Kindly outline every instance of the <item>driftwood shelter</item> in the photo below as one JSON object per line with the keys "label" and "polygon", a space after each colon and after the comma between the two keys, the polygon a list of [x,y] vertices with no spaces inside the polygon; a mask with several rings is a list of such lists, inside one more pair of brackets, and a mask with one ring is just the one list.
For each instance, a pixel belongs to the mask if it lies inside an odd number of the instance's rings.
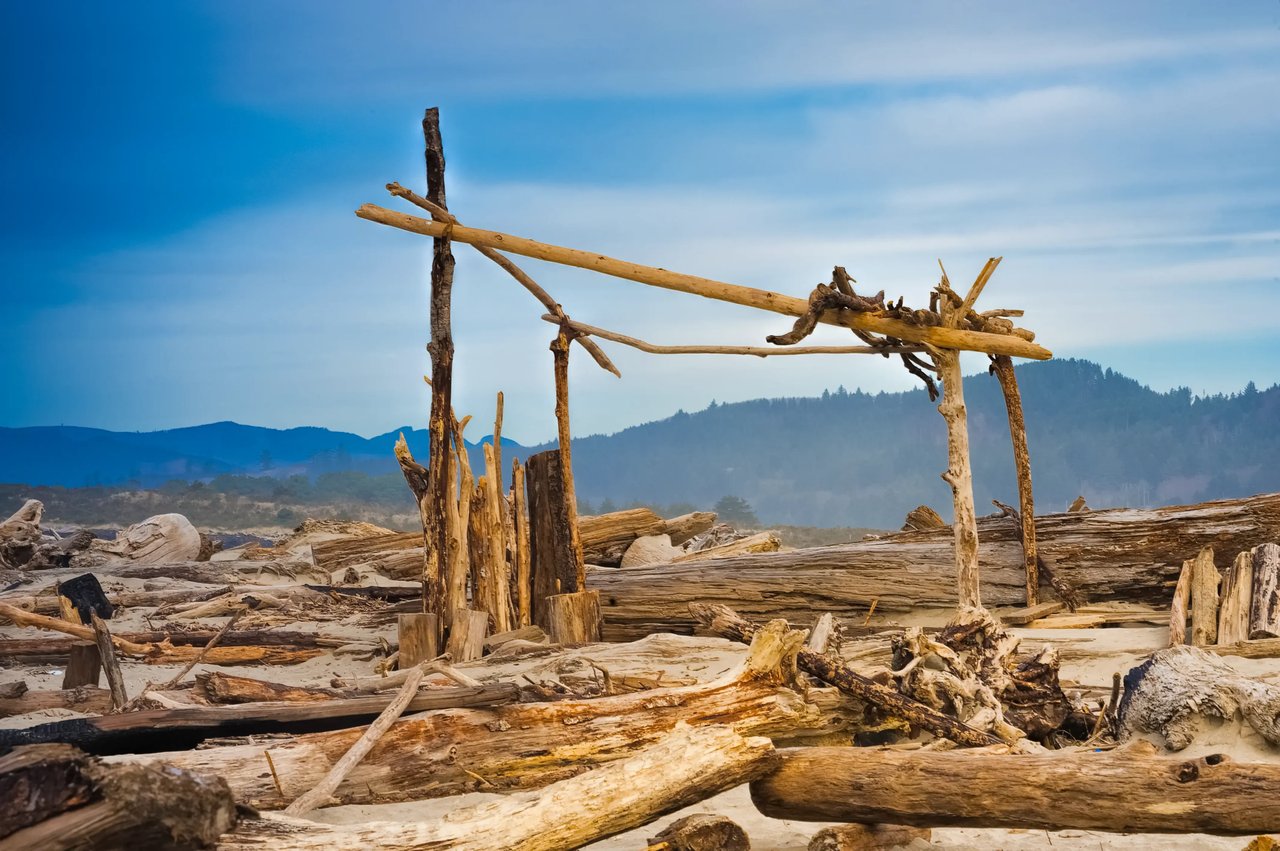
{"label": "driftwood shelter", "polygon": [[[861,293],[841,266],[805,299],[634,264],[590,252],[464,226],[448,210],[438,112],[425,115],[427,193],[387,187],[430,217],[365,205],[359,217],[432,238],[429,449],[420,462],[401,438],[394,451],[419,508],[422,532],[400,533],[356,523],[307,521],[278,546],[212,556],[204,538],[181,515],[160,515],[123,532],[109,549],[86,533],[62,539],[42,530],[42,506],[33,499],[0,525],[0,572],[28,571],[0,595],[0,657],[38,684],[0,677],[0,719],[25,716],[26,726],[0,725],[0,849],[109,847],[551,849],[577,847],[632,830],[734,787],[756,812],[782,820],[843,823],[812,835],[809,849],[892,847],[949,827],[1246,835],[1280,827],[1280,689],[1259,672],[1280,650],[1280,493],[1161,509],[1087,510],[1035,518],[1029,456],[1012,358],[1050,358],[1010,310],[977,306],[1000,260],[993,257],[961,292],[943,271],[924,308]],[[567,363],[575,346],[616,375],[602,341],[657,354],[776,356],[840,353],[896,358],[927,387],[945,421],[955,522],[913,511],[906,532],[844,545],[777,552],[746,539],[662,562],[616,569],[642,537],[687,541],[715,522],[707,511],[665,519],[644,508],[578,518],[572,471]],[[473,469],[452,399],[452,243],[470,244],[534,295],[550,325],[559,449],[503,463],[501,392],[483,461]],[[754,346],[657,345],[576,320],[508,255],[531,257],[789,316],[793,327]],[[1006,399],[1021,503],[975,517],[960,352],[986,353]],[[647,832],[649,850],[748,848],[747,830],[723,817],[699,812]],[[488,800],[393,820],[323,823],[306,817],[318,807],[429,801],[470,792],[496,793]],[[1072,638],[1111,624],[1127,635],[1096,681],[1081,672],[1096,637]],[[1234,724],[1256,754],[1236,762],[1197,737]],[[820,322],[852,331],[850,346],[803,345]],[[50,661],[65,665],[61,689],[40,687]],[[1037,630],[1059,633],[1028,655],[1018,645]],[[48,720],[55,708],[83,716]]]}
{"label": "driftwood shelter", "polygon": [[[428,189],[426,198],[392,182],[387,191],[430,213],[430,220],[366,203],[356,213],[363,219],[433,238],[430,303],[432,398],[428,465],[419,465],[401,443],[396,452],[421,508],[425,542],[423,622],[442,648],[445,632],[466,615],[466,556],[471,554],[472,608],[486,610],[497,632],[539,621],[558,639],[582,641],[600,637],[599,596],[587,590],[573,484],[568,404],[568,361],[572,342],[581,343],[603,368],[619,374],[592,337],[659,354],[727,354],[757,356],[816,354],[857,354],[899,358],[906,369],[924,382],[932,400],[939,396],[935,379],[942,384],[940,408],[948,434],[948,468],[942,475],[953,492],[956,573],[961,611],[982,611],[978,571],[978,543],[960,351],[987,353],[1006,399],[1019,485],[1020,511],[1010,511],[1020,525],[1026,568],[1026,605],[1037,604],[1041,562],[1037,557],[1030,463],[1013,358],[1049,359],[1051,352],[1035,343],[1035,334],[1011,322],[1023,312],[1011,309],[977,310],[977,302],[1001,260],[992,257],[963,295],[953,289],[944,267],[924,309],[886,300],[884,292],[859,296],[846,269],[836,266],[830,284],[818,284],[807,300],[611,258],[602,254],[462,225],[445,204],[443,148],[438,111],[429,109],[424,120]],[[558,328],[552,343],[559,449],[550,467],[531,458],[529,483],[533,564],[528,576],[521,574],[524,541],[512,540],[516,576],[486,576],[486,566],[505,563],[501,518],[507,514],[497,458],[472,496],[460,424],[451,409],[453,349],[449,310],[453,276],[453,242],[470,245],[511,274],[549,311],[541,317]],[[768,346],[660,346],[576,321],[506,254],[513,254],[595,271],[607,276],[796,317],[791,331],[767,337]],[[797,346],[821,323],[849,328],[862,344],[842,347]],[[469,545],[465,529],[478,532],[491,547],[487,553]],[[492,453],[500,457],[501,396]],[[461,465],[462,493],[455,491]],[[450,647],[463,646],[450,635]]]}

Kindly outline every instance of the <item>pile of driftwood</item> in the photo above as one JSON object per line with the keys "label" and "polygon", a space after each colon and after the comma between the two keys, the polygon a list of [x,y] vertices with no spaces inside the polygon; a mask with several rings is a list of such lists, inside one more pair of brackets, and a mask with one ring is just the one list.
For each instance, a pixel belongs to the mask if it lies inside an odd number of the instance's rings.
{"label": "pile of driftwood", "polygon": [[[110,554],[88,574],[73,565],[28,572],[57,582],[0,595],[0,655],[16,672],[24,662],[65,664],[64,689],[28,689],[21,678],[0,682],[0,715],[30,719],[0,733],[0,848],[166,847],[570,848],[636,828],[743,783],[765,816],[850,824],[816,833],[811,848],[890,847],[947,826],[1241,834],[1265,832],[1280,824],[1280,761],[1242,763],[1217,753],[1177,756],[1213,725],[1235,719],[1266,748],[1280,748],[1280,688],[1239,674],[1229,658],[1280,653],[1262,630],[1229,645],[1179,646],[1150,655],[1111,696],[1060,681],[1057,651],[1030,647],[1018,630],[1144,623],[1167,621],[1182,560],[1192,589],[1211,586],[1195,576],[1207,545],[1244,552],[1225,581],[1214,617],[1231,619],[1239,583],[1249,582],[1248,608],[1268,611],[1280,495],[1155,511],[1087,512],[1038,518],[1044,555],[1089,601],[1073,614],[1054,614],[1060,603],[952,616],[946,624],[891,628],[896,612],[946,611],[947,559],[926,557],[947,530],[912,532],[852,545],[592,570],[587,581],[602,590],[605,631],[630,633],[630,643],[565,646],[533,622],[495,633],[487,616],[468,660],[411,648],[418,584],[393,582],[393,556],[419,545],[372,526],[307,524],[280,546],[217,553],[212,561],[147,562]],[[599,561],[617,560],[647,536],[684,536],[715,518],[663,518],[632,511],[578,522]],[[418,822],[318,823],[305,817],[317,807],[431,799],[479,791],[503,796]],[[747,848],[751,827],[704,815],[652,830],[651,848]],[[1014,603],[1021,564],[1010,519],[981,520],[992,596],[999,599],[1005,573]],[[365,674],[329,676],[314,665],[339,658],[367,659]],[[666,594],[666,610],[645,609],[652,626],[627,613],[643,586],[646,599]],[[865,648],[888,641],[887,667],[864,665]],[[143,610],[152,629],[115,626]],[[52,721],[40,715],[56,707],[83,717]],[[893,564],[912,581],[885,582]],[[129,690],[132,675],[163,670]],[[396,640],[370,636],[396,623]],[[880,577],[879,595],[856,590]],[[1119,551],[1145,570],[1124,570]],[[124,590],[139,581],[165,587]]]}

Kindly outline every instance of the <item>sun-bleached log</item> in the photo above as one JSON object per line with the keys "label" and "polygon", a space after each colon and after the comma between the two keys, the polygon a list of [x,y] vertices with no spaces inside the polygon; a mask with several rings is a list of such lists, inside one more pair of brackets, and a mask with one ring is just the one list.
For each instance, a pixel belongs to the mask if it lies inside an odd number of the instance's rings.
{"label": "sun-bleached log", "polygon": [[[1252,552],[1253,590],[1250,612],[1249,635],[1251,639],[1280,637],[1280,544],[1266,543],[1254,548]],[[1274,541],[1280,536],[1270,536],[1267,540]]]}
{"label": "sun-bleached log", "polygon": [[1218,645],[1231,645],[1249,640],[1248,628],[1253,580],[1253,564],[1252,553],[1246,551],[1238,554],[1233,563],[1223,575],[1221,602],[1219,610],[1217,641]]}
{"label": "sun-bleached log", "polygon": [[[597,697],[433,712],[403,719],[394,725],[334,793],[343,803],[369,803],[446,796],[472,791],[497,791],[544,786],[602,764],[621,759],[663,739],[681,720],[691,726],[729,725],[740,734],[790,738],[825,734],[858,724],[864,707],[838,697],[833,690],[809,688],[803,695],[790,686],[791,661],[804,637],[779,622],[761,628],[742,667],[712,682]],[[292,737],[266,745],[282,783],[283,798],[265,767],[264,744],[228,746],[131,758],[158,760],[225,777],[240,802],[262,809],[278,809],[315,784],[362,733],[359,729]]]}
{"label": "sun-bleached log", "polygon": [[1237,763],[1221,753],[1195,759],[1156,757],[1150,748],[1134,747],[1102,752],[1085,751],[1014,755],[987,751],[899,751],[884,749],[821,747],[781,751],[781,768],[751,784],[751,795],[758,809],[768,817],[800,820],[902,824],[923,827],[976,827],[1055,830],[1072,829],[1135,833],[1204,833],[1242,835],[1271,832],[1280,822],[1280,765]]}
{"label": "sun-bleached log", "polygon": [[639,507],[598,515],[578,517],[578,529],[585,560],[589,563],[608,566],[617,566],[627,548],[637,537],[662,534],[666,531],[666,521],[650,509]]}
{"label": "sun-bleached log", "polygon": [[7,698],[0,698],[0,717],[6,717],[51,709],[73,709],[79,712],[101,714],[108,712],[112,709],[112,699],[110,690],[89,686],[82,686],[73,688],[28,691],[18,696]]}
{"label": "sun-bleached log", "polygon": [[691,728],[679,725],[657,743],[623,761],[561,781],[539,792],[528,792],[457,810],[431,822],[411,823],[378,822],[350,825],[322,825],[271,813],[244,822],[218,845],[226,851],[269,848],[278,851],[324,848],[334,851],[376,851],[380,849],[431,851],[447,848],[456,851],[547,851],[579,847],[639,826],[763,775],[775,762],[773,746],[766,738],[744,738],[727,727]]}
{"label": "sun-bleached log", "polygon": [[[414,233],[435,237],[448,233],[454,241],[503,251],[585,269],[636,282],[797,317],[806,315],[809,306],[806,299],[651,267],[611,258],[599,253],[557,246],[507,234],[433,221],[397,212],[372,204],[364,204],[356,212],[357,217]],[[914,325],[874,314],[830,311],[819,317],[822,322],[885,335],[909,342],[930,344],[939,348],[976,351],[1042,360],[1048,360],[1053,354],[1047,349],[1012,335],[986,333],[957,328]]]}
{"label": "sun-bleached log", "polygon": [[[874,600],[877,612],[903,612],[918,607],[954,607],[957,602],[952,531],[947,528],[901,533],[874,540],[816,548],[741,556],[718,560],[595,571],[588,575],[588,588],[600,590],[606,640],[624,640],[659,631],[691,632],[695,625],[685,606],[694,602],[723,603],[752,618],[784,617],[795,623],[811,623],[815,612],[831,612],[839,619],[861,624]],[[1037,516],[1039,554],[1051,561],[1062,579],[1092,602],[1127,601],[1167,609],[1182,561],[1208,544],[1226,553],[1251,549],[1260,541],[1280,540],[1280,494],[1155,509],[1121,509]],[[1025,597],[1025,565],[1016,527],[1001,516],[979,519],[981,595],[986,606],[1021,606]]]}

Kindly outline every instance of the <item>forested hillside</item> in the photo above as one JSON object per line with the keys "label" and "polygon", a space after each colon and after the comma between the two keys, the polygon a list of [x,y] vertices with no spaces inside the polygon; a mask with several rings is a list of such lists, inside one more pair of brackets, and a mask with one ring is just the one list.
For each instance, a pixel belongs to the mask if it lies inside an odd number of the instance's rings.
{"label": "forested hillside", "polygon": [[[771,399],[723,405],[573,442],[578,493],[586,512],[641,503],[674,509],[713,507],[726,494],[742,498],[764,523],[821,526],[896,527],[907,510],[923,502],[946,514],[951,499],[939,475],[946,463],[945,428],[924,392],[868,394],[841,388],[817,398]],[[113,522],[162,506],[186,511],[204,525],[288,525],[303,514],[356,516],[406,523],[416,514],[390,453],[394,432],[370,439],[314,428],[281,431],[222,423],[166,432],[124,434],[85,429],[0,429],[0,481],[30,485],[100,484],[93,489],[40,489],[56,518],[79,522]],[[1162,394],[1087,361],[1057,360],[1019,366],[1038,501],[1042,511],[1060,510],[1079,494],[1095,506],[1170,504],[1280,490],[1280,387],[1201,399],[1184,389]],[[995,498],[1014,503],[1016,495],[1005,411],[996,379],[978,375],[966,381],[978,510]],[[504,440],[504,455],[520,458],[543,447],[522,447]],[[17,499],[25,488],[5,486],[0,492],[6,504]],[[425,454],[423,432],[410,432],[410,445]]]}

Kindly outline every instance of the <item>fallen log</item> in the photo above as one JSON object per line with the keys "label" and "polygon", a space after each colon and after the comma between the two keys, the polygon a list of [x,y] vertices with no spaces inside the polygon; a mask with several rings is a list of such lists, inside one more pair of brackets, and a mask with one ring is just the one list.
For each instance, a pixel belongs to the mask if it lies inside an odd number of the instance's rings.
{"label": "fallen log", "polygon": [[223,838],[219,847],[225,851],[267,848],[285,851],[324,847],[332,851],[384,849],[423,851],[446,848],[456,851],[548,851],[578,847],[629,830],[758,777],[769,770],[775,758],[772,744],[764,738],[745,738],[726,727],[690,728],[679,726],[660,741],[625,760],[552,785],[541,792],[519,794],[456,811],[429,823],[374,823],[332,826],[271,814],[244,821],[234,833]]}
{"label": "fallen log", "polygon": [[751,797],[759,810],[769,817],[813,821],[905,824],[920,827],[976,827],[1055,830],[1075,829],[1133,833],[1203,833],[1240,835],[1270,832],[1280,823],[1280,765],[1238,763],[1219,753],[1196,759],[1162,758],[1135,747],[1103,752],[1087,751],[1018,755],[976,751],[941,752],[822,747],[781,751],[781,768],[751,784]]}
{"label": "fallen log", "polygon": [[671,563],[679,563],[704,560],[728,558],[739,555],[776,552],[781,548],[781,540],[775,532],[768,531],[758,533],[720,545],[675,557]]}
{"label": "fallen log", "polygon": [[51,709],[71,709],[79,712],[101,714],[108,712],[112,709],[111,691],[93,686],[81,686],[65,689],[28,691],[12,698],[0,698],[0,717],[7,717]]}
{"label": "fallen log", "polygon": [[[231,592],[232,588],[226,585],[214,587],[174,589],[169,590],[121,592],[106,595],[107,601],[116,608],[154,607],[203,602]],[[55,615],[60,612],[59,595],[50,589],[48,593],[0,598],[0,602],[31,612],[40,614]]]}
{"label": "fallen log", "polygon": [[[957,605],[953,543],[950,529],[904,532],[876,540],[825,547],[678,564],[595,571],[588,575],[587,588],[600,590],[606,640],[624,640],[659,631],[692,632],[696,624],[685,608],[692,602],[724,603],[751,617],[780,617],[799,623],[810,622],[815,611],[830,611],[839,619],[863,621],[873,600],[878,612],[902,612],[925,606],[952,608]],[[1219,552],[1240,552],[1264,541],[1280,539],[1280,493],[1246,498],[1151,510],[1121,509],[1039,516],[1036,520],[1038,552],[1055,565],[1061,578],[1091,602],[1122,600],[1167,609],[1183,558],[1209,545]],[[1025,598],[1025,566],[1016,526],[1000,516],[979,520],[981,595],[987,606],[1020,606]]]}
{"label": "fallen log", "polygon": [[[916,727],[964,745],[981,746],[995,744],[1000,741],[990,734],[969,727],[959,721],[884,685],[862,676],[847,666],[810,649],[799,649],[796,660],[800,669],[834,686],[842,691]],[[694,616],[715,634],[741,642],[752,642],[758,628],[726,606],[707,606],[695,604],[691,608]]]}
{"label": "fallen log", "polygon": [[[254,630],[231,631],[221,638],[219,644],[225,647],[259,646],[304,649],[323,647],[337,648],[349,643],[350,639],[291,631]],[[74,638],[45,637],[32,639],[18,639],[0,638],[0,658],[55,658],[68,656],[73,645],[81,642]],[[204,647],[216,635],[216,630],[198,629],[186,631],[165,631],[127,632],[115,633],[116,637],[135,644],[167,644],[176,647]]]}
{"label": "fallen log", "polygon": [[578,528],[585,560],[589,563],[606,566],[617,566],[628,546],[638,537],[666,533],[667,522],[649,508],[636,508],[600,515],[579,517]]}
{"label": "fallen log", "polygon": [[727,817],[710,814],[694,814],[677,820],[665,828],[655,837],[649,839],[646,851],[750,851],[749,838],[740,826]]}
{"label": "fallen log", "polygon": [[113,541],[97,543],[98,549],[138,564],[159,564],[171,562],[196,561],[201,552],[200,534],[184,515],[173,513],[152,516],[121,531]]}
{"label": "fallen log", "polygon": [[[864,707],[839,698],[832,690],[811,688],[803,695],[789,686],[787,670],[802,637],[778,622],[760,629],[741,668],[713,682],[584,699],[446,710],[404,719],[394,724],[334,793],[342,803],[383,802],[445,796],[478,790],[497,791],[543,786],[625,757],[661,740],[681,721],[695,727],[727,724],[740,734],[790,738],[823,735],[860,724]],[[230,746],[123,759],[147,759],[167,762],[225,777],[241,802],[262,809],[279,809],[316,784],[363,732],[358,729],[307,735],[272,743],[267,749],[283,785],[279,791],[266,768],[262,744]]]}
{"label": "fallen log", "polygon": [[[92,718],[58,721],[16,730],[0,730],[0,746],[57,742],[73,744],[91,754],[152,753],[170,748],[180,749],[193,748],[208,738],[283,732],[302,732],[338,729],[372,720],[392,701],[392,695],[373,696],[305,703],[296,702],[149,710]],[[460,707],[486,706],[514,701],[519,693],[513,684],[497,684],[470,688],[440,688],[420,692],[412,700],[407,711],[414,712]]]}
{"label": "fallen log", "polygon": [[715,525],[717,518],[717,513],[701,511],[686,514],[665,520],[663,530],[669,537],[672,545],[679,546],[695,536],[707,531]]}
{"label": "fallen log", "polygon": [[218,671],[209,671],[196,675],[196,687],[204,698],[213,703],[224,704],[236,704],[287,701],[292,702],[323,701],[356,696],[349,691],[316,687],[294,686],[226,674]]}
{"label": "fallen log", "polygon": [[65,745],[43,745],[20,748],[0,758],[0,851],[86,849],[117,851],[151,848],[189,849],[210,847],[236,823],[236,809],[228,786],[218,778],[206,777],[165,765],[105,765]]}

